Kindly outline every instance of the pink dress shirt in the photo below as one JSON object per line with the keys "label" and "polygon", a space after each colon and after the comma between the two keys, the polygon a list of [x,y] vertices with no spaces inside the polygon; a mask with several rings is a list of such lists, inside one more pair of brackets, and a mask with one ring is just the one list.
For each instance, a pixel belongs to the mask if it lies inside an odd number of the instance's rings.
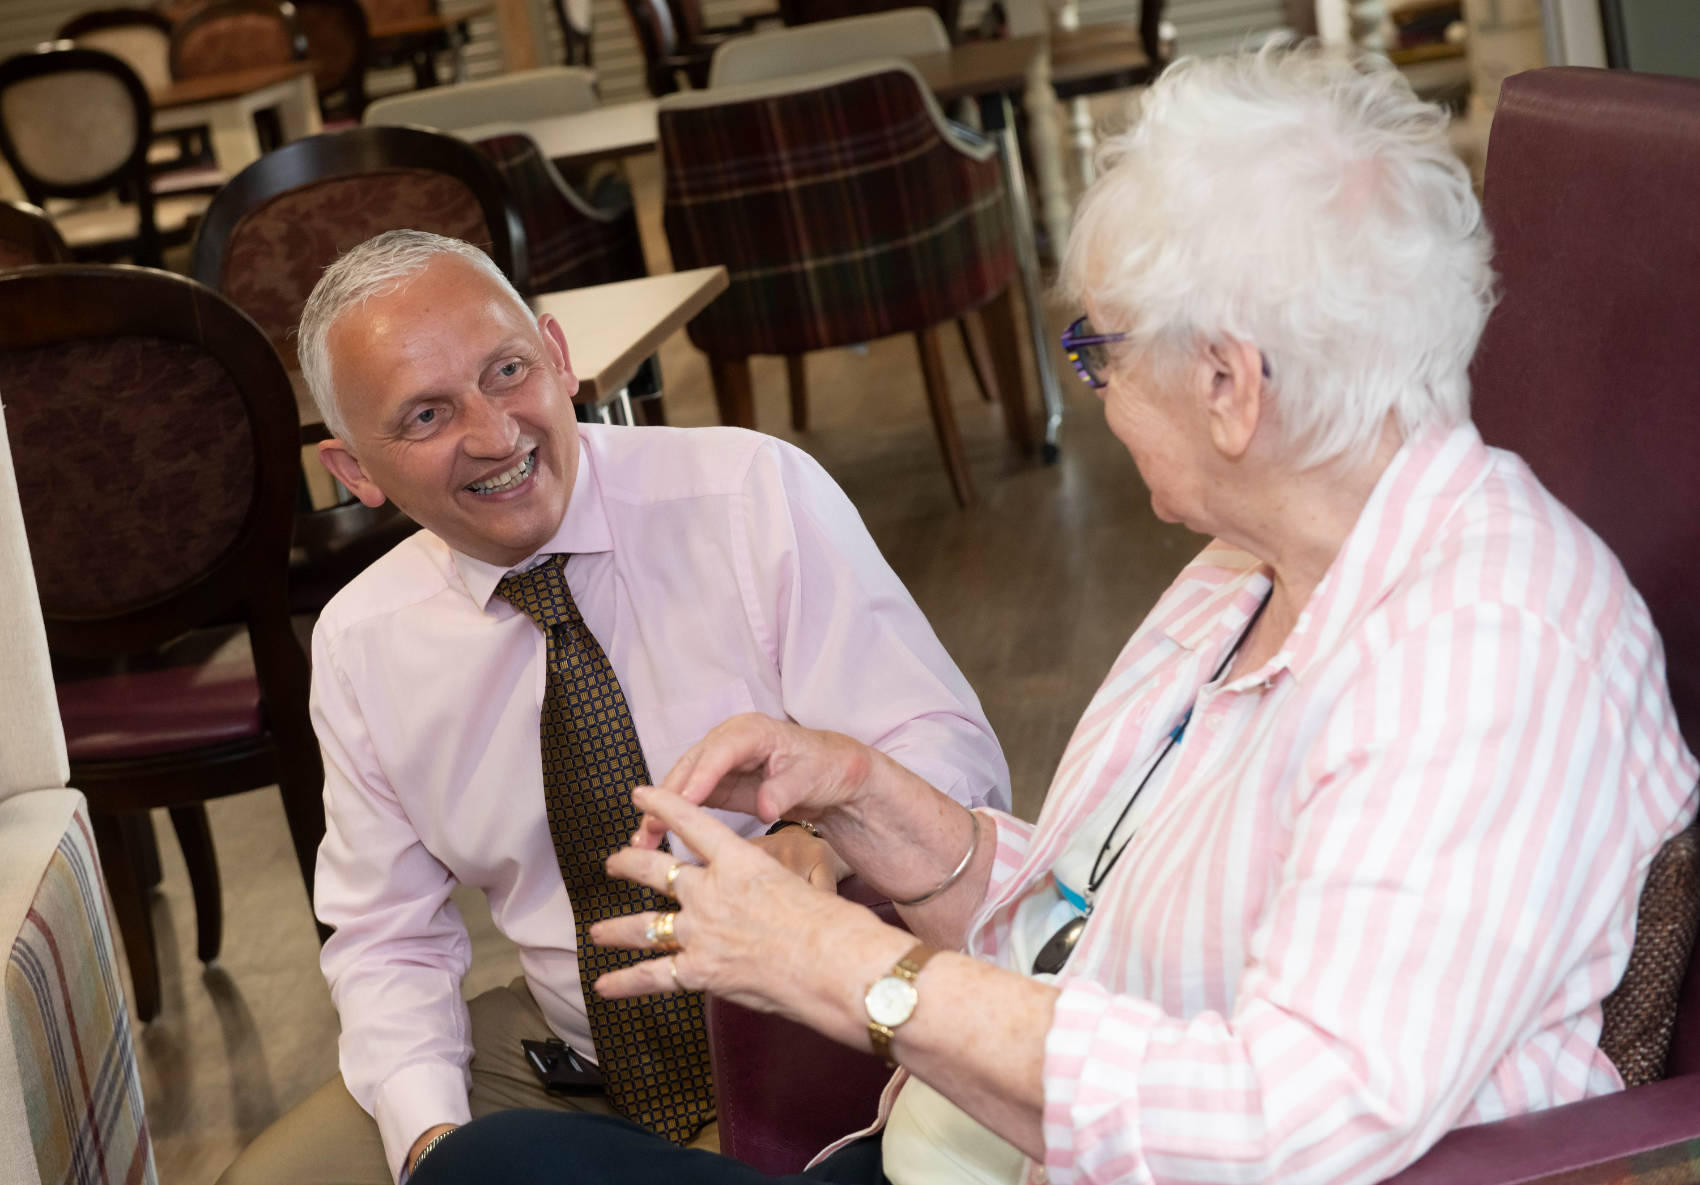
{"label": "pink dress shirt", "polygon": [[1644,606],[1606,546],[1541,487],[1518,457],[1484,447],[1471,425],[1411,441],[1392,463],[1280,652],[1252,673],[1202,687],[1270,585],[1253,557],[1214,543],[1183,571],[1124,649],[1076,729],[1035,826],[998,814],[999,842],[990,891],[970,927],[969,952],[996,961],[1007,954],[1020,901],[1047,890],[1049,869],[1128,763],[1147,763],[1196,696],[1196,707],[1166,788],[1098,896],[1096,911],[1065,971],[1043,1062],[1045,1161],[1027,1176],[1052,1182],[1372,1183],[1400,1169],[1448,1130],[1621,1089],[1618,1073],[1599,1050],[1600,1002],[1622,976],[1632,941],[1638,895],[1653,853],[1694,816],[1697,764],[1682,742],[1668,698],[1661,645]]}
{"label": "pink dress shirt", "polygon": [[[423,530],[361,575],[327,606],[314,633],[312,713],[325,758],[327,831],[317,862],[316,912],[336,929],[321,958],[341,1020],[340,1064],[348,1090],[377,1120],[393,1172],[423,1129],[468,1119],[469,1024],[460,989],[470,943],[448,895],[458,881],[486,891],[497,927],[517,944],[527,981],[552,1029],[577,1049],[593,1056],[577,966],[573,917],[544,816],[538,726],[546,675],[544,634],[493,592],[505,571],[457,553]],[[727,716],[753,710],[843,732],[879,748],[965,803],[1008,806],[1008,769],[975,695],[833,481],[805,454],[770,437],[739,430],[582,427],[579,474],[563,524],[542,553],[571,553],[566,577],[583,617],[609,656],[634,716],[651,776],[659,780],[686,748]],[[766,826],[749,816],[723,815],[742,834],[760,834]]]}

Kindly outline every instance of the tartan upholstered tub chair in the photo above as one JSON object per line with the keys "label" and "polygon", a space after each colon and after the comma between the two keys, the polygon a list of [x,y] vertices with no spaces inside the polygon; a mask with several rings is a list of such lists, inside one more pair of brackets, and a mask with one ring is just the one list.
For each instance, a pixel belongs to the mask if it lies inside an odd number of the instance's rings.
{"label": "tartan upholstered tub chair", "polygon": [[8,951],[4,970],[5,1020],[0,1037],[0,1185],[76,1182],[82,1185],[154,1185],[156,1175],[102,881],[83,795],[65,786],[69,766],[4,421],[0,419],[0,688],[0,887],[0,938]]}
{"label": "tartan upholstered tub chair", "polygon": [[941,361],[937,327],[982,308],[1010,437],[1025,450],[1033,443],[1020,378],[1011,288],[1015,275],[1013,240],[997,161],[990,146],[969,142],[947,123],[919,75],[903,60],[883,59],[772,81],[668,96],[659,106],[659,131],[665,170],[664,222],[675,265],[682,269],[719,264],[728,268],[731,287],[688,326],[692,342],[707,354],[723,423],[754,427],[748,360],[753,355],[799,356],[897,334],[914,335],[937,439],[956,499],[966,507],[975,497]]}

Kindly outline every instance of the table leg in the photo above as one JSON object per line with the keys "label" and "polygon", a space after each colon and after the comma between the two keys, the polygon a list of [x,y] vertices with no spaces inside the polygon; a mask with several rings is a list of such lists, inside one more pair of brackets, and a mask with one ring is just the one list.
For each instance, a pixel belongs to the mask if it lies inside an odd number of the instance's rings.
{"label": "table leg", "polygon": [[210,105],[207,109],[209,131],[213,154],[218,166],[229,178],[261,157],[262,150],[252,113],[239,104],[226,102]]}
{"label": "table leg", "polygon": [[1067,234],[1071,210],[1059,133],[1060,114],[1058,101],[1051,83],[1049,52],[1041,55],[1027,81],[1022,100],[1028,121],[1028,133],[1038,190],[1039,207],[1046,230],[1052,259],[1060,259]]}
{"label": "table leg", "polygon": [[1018,270],[1045,416],[1042,456],[1047,463],[1056,461],[1064,408],[1042,315],[1040,274],[1033,231],[1032,214],[1026,190],[1011,105],[1007,95],[995,94],[981,97],[981,113],[985,130],[996,138],[1012,217]]}
{"label": "table leg", "polygon": [[291,82],[286,95],[278,104],[278,113],[284,139],[288,142],[318,134],[322,131],[322,120],[314,84],[310,75],[302,75]]}
{"label": "table leg", "polygon": [[457,84],[467,82],[467,73],[465,49],[467,38],[466,22],[461,22],[452,26],[448,32],[450,46],[453,81]]}

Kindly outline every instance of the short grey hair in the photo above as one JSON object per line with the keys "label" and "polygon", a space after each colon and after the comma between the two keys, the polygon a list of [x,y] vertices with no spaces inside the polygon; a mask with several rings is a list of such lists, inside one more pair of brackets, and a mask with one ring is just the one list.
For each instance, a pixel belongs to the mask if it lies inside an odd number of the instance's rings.
{"label": "short grey hair", "polygon": [[1416,97],[1399,72],[1382,60],[1277,39],[1258,51],[1174,63],[1138,101],[1135,124],[1101,149],[1102,176],[1082,199],[1066,252],[1060,287],[1075,302],[1092,301],[1109,328],[1127,330],[1160,368],[1206,342],[1236,339],[1259,347],[1271,371],[1270,391],[1288,459],[1304,468],[1368,452],[1390,412],[1405,434],[1469,420],[1468,365],[1494,300],[1490,239],[1467,171],[1448,145],[1446,113]]}
{"label": "short grey hair", "polygon": [[351,446],[336,392],[328,342],[329,330],[345,312],[375,297],[397,291],[434,261],[449,255],[460,258],[483,270],[522,307],[529,307],[508,278],[484,251],[465,241],[424,231],[403,229],[384,232],[349,250],[326,269],[305,304],[299,328],[298,359],[311,396],[329,433]]}

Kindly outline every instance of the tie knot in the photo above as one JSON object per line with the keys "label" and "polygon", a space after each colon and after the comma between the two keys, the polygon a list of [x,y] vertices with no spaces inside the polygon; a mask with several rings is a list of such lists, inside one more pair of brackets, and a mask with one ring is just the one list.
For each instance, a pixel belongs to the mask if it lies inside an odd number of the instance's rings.
{"label": "tie knot", "polygon": [[525,572],[507,574],[498,584],[496,593],[545,628],[578,622],[579,616],[564,575],[567,555],[555,555]]}

